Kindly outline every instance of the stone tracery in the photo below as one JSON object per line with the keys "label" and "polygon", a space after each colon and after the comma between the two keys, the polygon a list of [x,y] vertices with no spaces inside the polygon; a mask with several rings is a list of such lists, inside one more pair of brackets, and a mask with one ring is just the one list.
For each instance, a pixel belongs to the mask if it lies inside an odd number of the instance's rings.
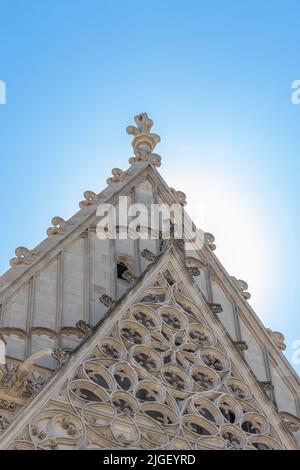
{"label": "stone tracery", "polygon": [[[111,329],[110,334],[101,339],[91,355],[80,365],[61,390],[59,399],[54,396],[21,433],[17,441],[11,443],[10,448],[67,449],[92,448],[201,448],[253,449],[282,448],[274,429],[271,435],[267,420],[260,411],[249,387],[241,378],[234,376],[230,360],[212,330],[202,321],[200,312],[184,293],[181,282],[177,280],[171,287],[161,275],[156,287],[146,289],[141,296],[142,301],[133,304]],[[186,305],[189,301],[189,314],[180,304]]]}

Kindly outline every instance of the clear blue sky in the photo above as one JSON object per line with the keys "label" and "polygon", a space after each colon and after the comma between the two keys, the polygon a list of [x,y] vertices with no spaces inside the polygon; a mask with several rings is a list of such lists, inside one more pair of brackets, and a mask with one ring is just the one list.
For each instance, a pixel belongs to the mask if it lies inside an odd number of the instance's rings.
{"label": "clear blue sky", "polygon": [[285,334],[288,346],[287,357],[291,359],[291,343],[300,338],[299,293],[299,177],[300,107],[291,103],[291,82],[300,78],[299,46],[300,28],[300,4],[298,0],[251,0],[188,1],[59,0],[0,0],[0,77],[7,85],[7,105],[0,105],[0,147],[1,169],[0,190],[1,220],[0,245],[0,272],[5,271],[16,247],[22,245],[32,248],[42,240],[53,216],[69,217],[76,211],[84,189],[101,190],[113,167],[127,168],[131,154],[129,137],[124,130],[135,114],[145,111],[154,119],[154,130],[163,138],[156,151],[162,156],[161,172],[170,185],[187,192],[188,206],[203,210],[203,227],[216,235],[219,256],[230,273],[248,281],[254,307],[266,325]]}

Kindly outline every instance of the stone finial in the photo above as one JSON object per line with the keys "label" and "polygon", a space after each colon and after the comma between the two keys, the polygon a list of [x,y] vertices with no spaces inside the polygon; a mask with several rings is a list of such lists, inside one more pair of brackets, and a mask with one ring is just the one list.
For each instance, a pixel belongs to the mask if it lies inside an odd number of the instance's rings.
{"label": "stone finial", "polygon": [[279,332],[275,331],[270,330],[272,329],[266,329],[272,340],[275,344],[278,349],[282,351],[284,351],[286,348],[285,339],[283,334]]}
{"label": "stone finial", "polygon": [[127,175],[127,173],[122,170],[118,168],[113,168],[112,171],[112,177],[108,178],[107,180],[107,184],[109,185],[117,183],[122,183]]}
{"label": "stone finial", "polygon": [[204,240],[205,242],[209,247],[213,252],[216,248],[216,245],[214,244],[215,240],[215,239],[214,235],[208,232],[204,233]]}
{"label": "stone finial", "polygon": [[173,188],[170,188],[175,197],[175,198],[177,201],[181,206],[185,206],[187,203],[186,199],[186,195],[185,193],[181,191],[177,191]]}
{"label": "stone finial", "polygon": [[234,276],[231,276],[232,281],[235,283],[242,296],[247,300],[251,299],[251,295],[248,291],[247,293],[248,288],[248,284],[245,281],[236,279]]}
{"label": "stone finial", "polygon": [[68,222],[66,222],[63,218],[56,216],[54,217],[53,217],[51,222],[53,226],[48,228],[47,233],[48,236],[57,235],[63,235],[65,232],[65,227]]}
{"label": "stone finial", "polygon": [[156,134],[150,132],[153,125],[153,120],[149,119],[147,113],[143,113],[134,117],[136,126],[128,126],[126,129],[127,133],[134,136],[132,143],[133,148],[135,157],[130,158],[129,161],[130,164],[136,164],[145,161],[150,161],[153,165],[160,166],[161,162],[161,158],[159,155],[152,153],[155,147],[160,141],[160,137]]}
{"label": "stone finial", "polygon": [[97,194],[92,191],[85,191],[83,195],[84,196],[84,200],[79,203],[79,207],[81,208],[85,208],[95,204],[97,200]]}
{"label": "stone finial", "polygon": [[16,257],[11,259],[9,264],[13,267],[14,266],[18,266],[24,264],[24,265],[28,265],[32,263],[33,259],[37,254],[34,250],[30,250],[25,247],[17,247],[15,251]]}

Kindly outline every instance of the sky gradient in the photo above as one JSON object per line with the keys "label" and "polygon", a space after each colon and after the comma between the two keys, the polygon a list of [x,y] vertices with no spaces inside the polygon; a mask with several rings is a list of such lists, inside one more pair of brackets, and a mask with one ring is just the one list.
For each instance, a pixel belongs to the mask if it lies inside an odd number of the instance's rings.
{"label": "sky gradient", "polygon": [[[0,273],[5,271],[16,247],[21,245],[32,248],[44,238],[52,217],[58,215],[66,219],[76,212],[84,191],[88,189],[98,192],[104,187],[113,167],[127,168],[131,153],[130,138],[125,132],[126,125],[133,124],[133,116],[145,110],[154,121],[153,130],[163,139],[156,149],[162,158],[161,173],[169,185],[187,193],[187,209],[201,228],[215,234],[218,256],[230,274],[247,281],[252,295],[251,304],[267,327],[281,332],[286,336],[288,360],[292,359],[292,342],[300,339],[299,295],[300,231],[299,213],[300,203],[299,174],[300,106],[291,103],[292,82],[300,78],[299,48],[300,4],[295,0],[158,1],[89,0],[33,1],[0,0],[0,80],[6,81],[7,103],[0,106],[0,201],[2,228],[0,235]],[[299,373],[300,365],[293,364]]]}

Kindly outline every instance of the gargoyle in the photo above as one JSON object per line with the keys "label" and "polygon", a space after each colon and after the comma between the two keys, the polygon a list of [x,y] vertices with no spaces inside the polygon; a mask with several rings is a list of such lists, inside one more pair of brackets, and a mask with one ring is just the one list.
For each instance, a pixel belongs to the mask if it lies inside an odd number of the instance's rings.
{"label": "gargoyle", "polygon": [[21,364],[17,368],[15,372],[7,383],[7,387],[9,388],[9,394],[14,397],[21,396],[24,390],[26,380],[30,374],[33,370],[33,366],[36,361],[42,357],[46,356],[50,356],[52,354],[52,350],[48,348],[45,348],[41,350],[34,353]]}

